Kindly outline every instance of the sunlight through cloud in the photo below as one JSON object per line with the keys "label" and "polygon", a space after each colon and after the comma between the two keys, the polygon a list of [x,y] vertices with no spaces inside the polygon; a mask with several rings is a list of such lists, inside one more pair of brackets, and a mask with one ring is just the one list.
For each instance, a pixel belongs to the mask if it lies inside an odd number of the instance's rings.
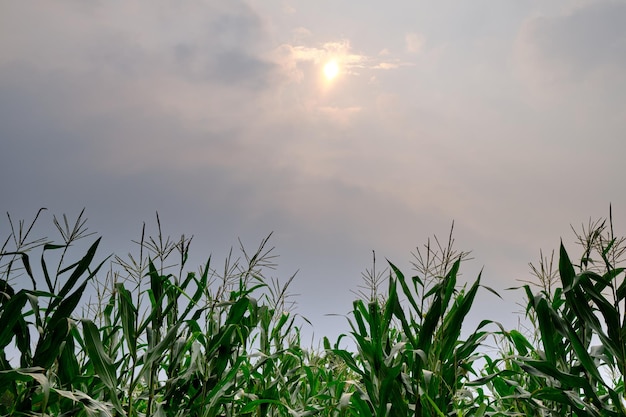
{"label": "sunlight through cloud", "polygon": [[323,71],[325,76],[328,81],[331,81],[336,78],[340,71],[339,65],[335,59],[328,61],[324,66],[324,67]]}

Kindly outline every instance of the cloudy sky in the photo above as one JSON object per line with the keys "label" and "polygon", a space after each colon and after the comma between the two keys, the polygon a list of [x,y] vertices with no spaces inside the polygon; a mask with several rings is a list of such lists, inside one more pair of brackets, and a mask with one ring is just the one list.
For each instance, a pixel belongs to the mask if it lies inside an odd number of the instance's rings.
{"label": "cloudy sky", "polygon": [[[316,335],[332,335],[345,329],[345,320],[324,314],[346,314],[374,249],[381,267],[386,257],[410,273],[411,253],[435,234],[445,239],[454,220],[457,249],[472,251],[473,259],[462,268],[464,279],[473,279],[483,267],[483,283],[501,291],[529,277],[529,262],[537,262],[540,248],[549,253],[561,241],[574,242],[570,228],[607,215],[611,203],[617,232],[626,230],[623,160],[626,149],[626,1],[585,0],[369,1],[286,0],[84,1],[43,2],[24,0],[0,2],[0,207],[14,218],[31,219],[40,207],[48,207],[42,222],[51,224],[53,214],[74,217],[85,207],[89,229],[103,236],[103,255],[134,250],[131,240],[139,237],[144,220],[153,232],[157,210],[167,235],[195,235],[191,254],[200,261],[211,253],[220,260],[239,239],[251,249],[270,233],[280,266],[269,275],[285,280],[298,271],[292,290],[300,294],[298,311],[312,321]],[[522,293],[507,293],[503,302],[486,293],[479,300],[473,318],[492,318],[514,323]],[[339,73],[330,79],[323,68],[333,61]],[[0,220],[0,233],[6,237],[8,222]]]}

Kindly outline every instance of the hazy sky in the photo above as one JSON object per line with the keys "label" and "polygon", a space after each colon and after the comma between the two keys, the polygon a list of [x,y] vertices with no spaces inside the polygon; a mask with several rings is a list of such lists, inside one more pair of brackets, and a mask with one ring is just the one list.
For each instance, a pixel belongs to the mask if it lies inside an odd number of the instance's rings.
{"label": "hazy sky", "polygon": [[[573,255],[577,253],[570,228],[606,215],[612,202],[617,233],[626,230],[626,195],[623,184],[626,144],[626,1],[497,0],[455,1],[294,1],[290,0],[222,1],[6,1],[0,2],[0,207],[16,218],[31,219],[40,207],[48,207],[42,223],[51,224],[52,214],[75,217],[85,206],[89,229],[104,236],[102,256],[134,250],[131,239],[138,239],[144,220],[153,232],[157,210],[168,235],[195,235],[191,253],[200,261],[211,253],[220,261],[238,237],[251,249],[270,233],[280,267],[271,275],[285,280],[299,269],[292,291],[300,293],[298,311],[312,321],[316,335],[332,335],[346,327],[344,319],[323,314],[348,312],[363,271],[370,266],[373,249],[382,268],[386,257],[410,273],[411,252],[433,235],[445,238],[454,219],[457,249],[472,250],[474,259],[461,268],[466,279],[473,279],[483,266],[483,283],[501,290],[529,277],[528,262],[537,262],[540,248],[549,253],[563,237]],[[523,293],[506,293],[504,303],[484,292],[472,316],[515,322],[516,301],[522,301]],[[340,72],[331,81],[325,77],[323,67],[334,59]],[[6,237],[8,223],[0,220],[0,233]]]}

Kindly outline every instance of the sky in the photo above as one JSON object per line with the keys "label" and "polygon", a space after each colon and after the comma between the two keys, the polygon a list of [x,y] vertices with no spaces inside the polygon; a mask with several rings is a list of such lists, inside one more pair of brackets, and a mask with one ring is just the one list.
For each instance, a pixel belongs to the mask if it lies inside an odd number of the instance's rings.
{"label": "sky", "polygon": [[[303,330],[317,337],[337,335],[348,330],[346,318],[375,250],[379,270],[390,260],[409,275],[416,250],[435,236],[445,241],[454,221],[455,247],[473,255],[461,268],[464,281],[473,281],[482,269],[482,283],[502,293],[502,300],[484,290],[477,300],[469,323],[489,318],[515,327],[524,293],[504,290],[530,278],[529,262],[538,263],[540,249],[549,254],[563,240],[571,254],[579,254],[570,229],[607,216],[612,205],[616,233],[625,233],[626,199],[623,183],[623,158],[626,154],[626,1],[596,0],[363,1],[242,0],[60,1],[9,0],[0,2],[0,207],[15,219],[32,219],[39,208],[46,207],[36,232],[46,233],[54,215],[75,218],[84,207],[90,231],[102,237],[102,256],[133,252],[144,222],[153,233],[157,211],[166,234],[192,236],[193,271],[209,256],[221,263],[231,247],[255,248],[268,234],[279,266],[268,275],[284,281],[297,272],[290,291],[297,295],[297,312],[312,321]],[[7,216],[0,219],[0,238],[8,235]],[[332,60],[337,76],[329,79],[323,70]]]}

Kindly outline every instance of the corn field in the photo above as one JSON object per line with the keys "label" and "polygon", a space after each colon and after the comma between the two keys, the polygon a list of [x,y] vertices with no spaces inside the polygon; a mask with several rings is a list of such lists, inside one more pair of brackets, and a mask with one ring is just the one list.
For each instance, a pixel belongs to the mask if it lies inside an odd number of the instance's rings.
{"label": "corn field", "polygon": [[[137,255],[101,259],[98,252],[100,240],[87,232],[82,212],[75,221],[54,217],[59,239],[55,241],[31,236],[34,223],[14,222],[9,215],[10,234],[0,239],[0,416],[178,416],[182,417],[269,416],[360,416],[364,417],[451,416],[626,416],[624,377],[626,373],[626,279],[622,263],[626,239],[614,236],[612,217],[591,223],[576,233],[580,255],[573,259],[562,243],[554,256],[540,258],[538,266],[532,266],[530,279],[516,288],[524,302],[528,329],[508,329],[487,318],[471,331],[461,331],[479,291],[494,291],[482,285],[480,275],[463,286],[457,280],[468,253],[455,251],[451,234],[446,244],[428,242],[416,255],[410,275],[389,262],[382,274],[371,271],[366,276],[365,288],[356,295],[349,318],[350,332],[334,340],[323,338],[319,349],[302,346],[298,316],[294,311],[288,281],[265,278],[275,259],[267,237],[253,253],[241,246],[239,256],[230,256],[216,268],[211,258],[196,272],[186,272],[191,238],[170,239],[163,236],[157,215],[158,235],[140,236]],[[487,354],[483,347],[488,340],[496,343],[499,351]],[[342,340],[350,340],[354,349],[342,348]]]}

